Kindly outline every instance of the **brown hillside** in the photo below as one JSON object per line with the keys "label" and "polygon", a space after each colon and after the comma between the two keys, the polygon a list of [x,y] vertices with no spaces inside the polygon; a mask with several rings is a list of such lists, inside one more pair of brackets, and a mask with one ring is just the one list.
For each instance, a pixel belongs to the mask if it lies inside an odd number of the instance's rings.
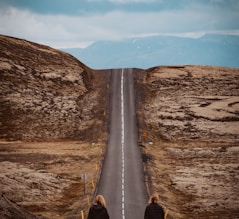
{"label": "brown hillside", "polygon": [[[96,81],[91,70],[69,54],[45,46],[19,39],[4,36],[0,36],[0,81],[1,85],[0,89],[0,120],[1,124],[0,135],[0,139],[13,140],[28,140],[79,139],[85,139],[86,133],[92,138],[91,131],[102,127],[102,118],[97,117],[99,112],[104,110],[98,105],[99,94],[95,89],[98,85],[93,83]],[[97,138],[94,133],[94,138]]]}
{"label": "brown hillside", "polygon": [[[104,72],[94,71],[90,69],[69,54],[41,45],[23,40],[5,36],[0,36],[0,180],[1,195],[0,212],[0,218],[4,219],[17,218],[34,218],[27,210],[42,218],[79,218],[83,209],[86,214],[93,193],[92,182],[96,183],[105,147],[106,137],[106,118],[107,98],[106,89],[107,77]],[[85,186],[82,176],[83,172],[87,174],[87,178]]]}

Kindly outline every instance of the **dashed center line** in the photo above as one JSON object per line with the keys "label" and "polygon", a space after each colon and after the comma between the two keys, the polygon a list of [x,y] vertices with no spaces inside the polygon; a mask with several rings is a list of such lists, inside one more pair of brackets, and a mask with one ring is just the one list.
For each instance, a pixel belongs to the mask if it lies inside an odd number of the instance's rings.
{"label": "dashed center line", "polygon": [[121,141],[122,165],[122,219],[125,219],[125,165],[124,148],[125,135],[124,122],[124,82],[123,84],[124,78],[124,69],[122,69],[121,76]]}

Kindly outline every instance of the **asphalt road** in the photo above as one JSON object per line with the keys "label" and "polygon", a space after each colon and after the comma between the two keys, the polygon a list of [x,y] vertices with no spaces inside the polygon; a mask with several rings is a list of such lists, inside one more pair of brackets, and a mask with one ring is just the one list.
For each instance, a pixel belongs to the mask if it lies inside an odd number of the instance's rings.
{"label": "asphalt road", "polygon": [[135,95],[133,79],[133,69],[117,69],[115,70],[111,70],[111,82],[110,86],[111,92],[111,102],[110,131],[107,150],[103,166],[99,183],[97,190],[97,194],[102,194],[105,198],[109,214],[111,219],[139,219],[144,217],[144,211],[147,204],[147,195],[144,180],[142,159],[141,157],[140,150],[137,144],[137,133],[135,103]]}

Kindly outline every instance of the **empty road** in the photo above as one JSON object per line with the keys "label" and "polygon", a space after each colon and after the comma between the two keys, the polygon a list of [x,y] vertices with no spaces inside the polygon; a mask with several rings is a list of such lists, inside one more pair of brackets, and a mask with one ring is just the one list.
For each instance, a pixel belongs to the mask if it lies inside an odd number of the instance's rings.
{"label": "empty road", "polygon": [[135,95],[133,77],[133,69],[116,69],[111,71],[111,99],[110,129],[107,150],[98,187],[97,194],[101,194],[105,197],[109,214],[111,219],[139,219],[144,217],[144,212],[147,202],[147,195],[144,180],[142,159],[141,157],[140,150],[137,144],[137,135],[138,133],[136,124]]}

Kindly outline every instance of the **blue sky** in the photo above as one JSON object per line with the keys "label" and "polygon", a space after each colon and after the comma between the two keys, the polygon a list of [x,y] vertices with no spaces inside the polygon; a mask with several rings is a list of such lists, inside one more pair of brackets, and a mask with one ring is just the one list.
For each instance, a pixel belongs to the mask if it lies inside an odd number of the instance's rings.
{"label": "blue sky", "polygon": [[48,45],[57,48],[84,47],[98,40],[118,40],[133,37],[140,37],[156,35],[167,35],[193,37],[198,37],[206,33],[213,33],[234,34],[239,35],[239,0],[0,0],[0,34],[9,35]]}

